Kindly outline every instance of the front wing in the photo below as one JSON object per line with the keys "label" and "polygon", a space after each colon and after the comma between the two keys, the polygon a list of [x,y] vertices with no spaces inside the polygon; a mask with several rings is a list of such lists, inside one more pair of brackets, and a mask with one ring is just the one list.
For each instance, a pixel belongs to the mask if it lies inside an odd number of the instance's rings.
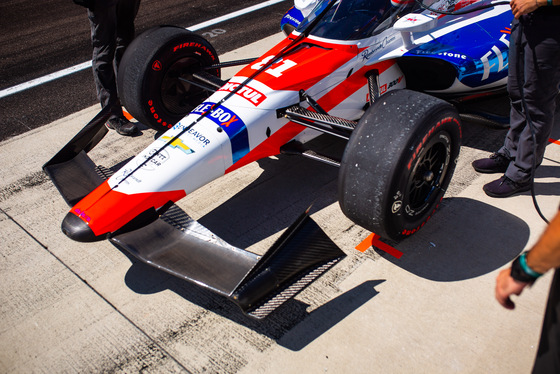
{"label": "front wing", "polygon": [[[156,220],[141,227],[131,228],[127,231],[108,235],[107,239],[118,248],[125,250],[143,262],[183,279],[187,280],[227,297],[235,303],[246,313],[255,318],[263,318],[287,300],[294,296],[343,258],[345,254],[340,249],[309,216],[309,209],[292,224],[263,256],[232,246],[190,217],[177,206],[173,206]],[[96,166],[86,153],[97,145],[108,131],[104,125],[109,115],[104,109],[43,167],[67,203],[72,206],[102,183],[110,174],[107,169]]]}

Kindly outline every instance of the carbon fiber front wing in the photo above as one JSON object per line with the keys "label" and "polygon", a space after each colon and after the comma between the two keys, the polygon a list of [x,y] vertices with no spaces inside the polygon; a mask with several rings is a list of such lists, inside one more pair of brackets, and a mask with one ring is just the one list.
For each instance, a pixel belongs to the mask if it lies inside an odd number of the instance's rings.
{"label": "carbon fiber front wing", "polygon": [[[135,230],[110,236],[109,241],[144,262],[171,274],[209,289],[230,299],[249,315],[259,319],[263,318],[287,300],[291,298],[345,257],[344,253],[305,212],[290,226],[263,256],[233,246],[218,237],[176,206],[172,207],[155,221]],[[107,132],[104,125],[110,113],[102,111],[89,123],[43,167],[67,203],[72,206],[103,182],[108,176],[106,169],[96,166],[86,153],[97,145]]]}

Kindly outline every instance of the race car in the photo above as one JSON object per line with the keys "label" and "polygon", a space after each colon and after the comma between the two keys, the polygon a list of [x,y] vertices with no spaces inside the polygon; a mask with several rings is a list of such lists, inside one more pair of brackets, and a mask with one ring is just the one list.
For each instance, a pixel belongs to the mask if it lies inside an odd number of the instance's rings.
{"label": "race car", "polygon": [[[134,40],[123,57],[117,80],[123,105],[140,122],[158,131],[156,141],[110,176],[86,155],[108,132],[104,125],[109,114],[103,111],[43,167],[71,208],[62,223],[62,230],[69,238],[83,243],[106,239],[151,265],[228,297],[254,318],[263,318],[346,256],[305,211],[263,257],[230,245],[173,205],[203,185],[259,159],[283,153],[303,155],[339,168],[338,193],[341,211],[353,222],[385,238],[400,241],[423,227],[436,210],[453,175],[461,144],[461,117],[454,103],[482,95],[503,93],[506,84],[511,12],[507,2],[437,0],[424,3],[392,0],[321,0],[283,41],[259,58],[222,63],[209,41],[185,29],[168,26],[151,29]],[[324,155],[309,147],[310,141],[320,135],[341,139],[347,142],[343,155]],[[220,80],[221,67],[245,66],[228,81]]]}

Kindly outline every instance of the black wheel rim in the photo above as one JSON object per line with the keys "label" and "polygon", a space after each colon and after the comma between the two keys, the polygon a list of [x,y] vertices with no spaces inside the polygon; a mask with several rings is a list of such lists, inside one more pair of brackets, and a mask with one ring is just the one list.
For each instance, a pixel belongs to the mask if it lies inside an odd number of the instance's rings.
{"label": "black wheel rim", "polygon": [[201,88],[188,83],[193,80],[193,72],[200,70],[201,63],[193,57],[187,57],[178,60],[171,65],[164,75],[161,85],[161,100],[164,107],[168,112],[175,116],[181,116],[185,115],[193,109],[194,103],[198,104],[208,96],[206,92]]}
{"label": "black wheel rim", "polygon": [[426,209],[432,206],[435,200],[440,194],[441,188],[450,164],[450,140],[448,134],[441,134],[431,139],[419,156],[410,175],[406,190],[407,202],[405,205],[406,213],[411,216],[415,216],[424,213]]}

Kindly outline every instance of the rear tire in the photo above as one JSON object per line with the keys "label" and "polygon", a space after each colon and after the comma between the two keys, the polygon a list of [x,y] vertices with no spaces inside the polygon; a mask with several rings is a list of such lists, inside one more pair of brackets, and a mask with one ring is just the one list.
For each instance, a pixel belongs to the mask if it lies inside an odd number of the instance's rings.
{"label": "rear tire", "polygon": [[461,137],[461,126],[459,116],[455,108],[449,103],[425,94],[408,90],[396,90],[386,94],[367,110],[349,139],[341,164],[339,176],[339,203],[344,214],[357,224],[383,237],[397,240],[413,234],[423,226],[436,210],[451,179],[460,149]]}
{"label": "rear tire", "polygon": [[[180,79],[192,80],[192,73],[200,70],[205,67],[219,63],[217,53],[209,42],[202,37],[182,28],[167,26],[163,26],[149,30],[137,37],[127,49],[120,64],[118,75],[118,83],[119,95],[122,103],[132,116],[142,123],[158,131],[164,131],[170,128],[210,95],[211,93]],[[220,69],[214,69],[208,72],[220,78]]]}

